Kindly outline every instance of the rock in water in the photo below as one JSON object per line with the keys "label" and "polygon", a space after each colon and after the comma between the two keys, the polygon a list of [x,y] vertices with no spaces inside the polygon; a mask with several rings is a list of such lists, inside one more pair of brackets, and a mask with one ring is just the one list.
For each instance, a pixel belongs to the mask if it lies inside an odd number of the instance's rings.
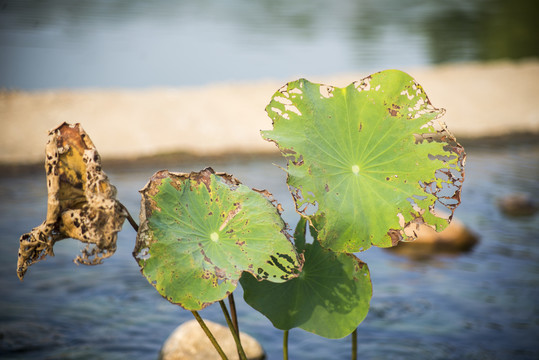
{"label": "rock in water", "polygon": [[[221,358],[196,320],[191,320],[177,327],[164,343],[159,355],[159,360],[220,360]],[[234,360],[239,358],[234,340],[230,332],[229,328],[207,320],[204,320],[206,324],[229,359]],[[259,343],[252,337],[240,331],[240,339],[246,355],[249,360],[260,360],[265,359],[265,352]]]}
{"label": "rock in water", "polygon": [[505,215],[512,216],[530,216],[535,214],[539,210],[539,206],[532,198],[529,194],[519,193],[510,194],[498,200],[498,205],[500,209]]}
{"label": "rock in water", "polygon": [[427,258],[434,255],[441,254],[449,255],[453,254],[457,254],[469,251],[478,243],[478,236],[473,233],[469,230],[460,222],[454,219],[444,231],[438,232],[426,225],[421,225],[417,234],[417,240],[410,242],[401,242],[396,246],[388,249],[398,254],[418,259]]}

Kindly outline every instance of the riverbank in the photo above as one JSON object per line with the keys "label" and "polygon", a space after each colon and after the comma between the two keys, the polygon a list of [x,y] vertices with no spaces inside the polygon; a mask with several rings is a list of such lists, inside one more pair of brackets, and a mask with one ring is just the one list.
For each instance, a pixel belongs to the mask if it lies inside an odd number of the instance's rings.
{"label": "riverbank", "polygon": [[[223,154],[271,154],[276,152],[276,147],[260,138],[259,130],[272,128],[264,109],[274,92],[285,83],[275,81],[260,81],[251,83],[221,84],[192,88],[131,90],[93,90],[30,92],[0,91],[0,165],[36,164],[42,161],[48,130],[63,122],[80,123],[93,140],[103,158],[113,160],[181,153],[197,156],[219,156]],[[446,108],[447,112],[443,119],[457,138],[472,139],[490,138],[515,134],[539,134],[539,109],[536,105],[539,92],[539,60],[508,62],[457,64],[418,69],[404,69],[422,85],[434,106]],[[310,77],[309,80],[342,87],[369,74],[365,73],[322,77]]]}

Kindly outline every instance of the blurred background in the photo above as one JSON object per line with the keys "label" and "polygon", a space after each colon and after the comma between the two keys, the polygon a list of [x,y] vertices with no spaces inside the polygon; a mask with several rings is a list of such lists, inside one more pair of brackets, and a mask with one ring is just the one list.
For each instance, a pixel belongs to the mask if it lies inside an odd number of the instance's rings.
{"label": "blurred background", "polygon": [[0,88],[27,90],[68,88],[119,88],[173,87],[269,78],[283,80],[302,76],[364,71],[377,71],[388,68],[406,68],[445,63],[534,57],[539,55],[539,3],[533,0],[336,0],[331,2],[320,0],[264,0],[194,1],[174,0],[152,1],[132,0],[118,1],[96,0],[0,0]]}
{"label": "blurred background", "polygon": [[[197,171],[207,166],[233,174],[248,186],[271,191],[284,208],[283,219],[293,227],[298,219],[286,183],[286,173],[272,164],[287,165],[276,153],[198,158],[194,156],[158,156],[134,163],[108,157],[121,146],[152,147],[167,140],[175,143],[192,140],[207,146],[226,136],[237,144],[259,138],[258,130],[271,125],[263,110],[278,85],[295,78],[373,72],[388,68],[434,68],[425,79],[427,93],[432,88],[440,106],[448,106],[448,114],[460,114],[461,130],[484,123],[484,131],[495,117],[507,129],[521,123],[538,125],[534,87],[518,87],[522,79],[539,83],[518,65],[527,61],[536,67],[539,50],[539,2],[535,0],[258,0],[198,1],[83,0],[0,0],[0,90],[0,152],[10,152],[15,162],[0,167],[0,353],[1,359],[156,359],[164,340],[179,324],[193,318],[190,313],[168,303],[144,279],[131,255],[136,235],[127,222],[119,236],[117,253],[98,267],[76,266],[71,262],[83,247],[78,241],[64,240],[55,245],[55,255],[31,267],[22,284],[16,277],[18,238],[45,220],[47,197],[43,165],[18,166],[16,161],[41,159],[47,131],[64,120],[81,123],[99,149],[110,149],[103,157],[104,167],[122,202],[137,219],[140,198],[138,192],[156,170],[167,168],[173,171]],[[468,157],[461,205],[455,215],[479,241],[470,251],[405,256],[376,247],[358,255],[370,268],[374,291],[369,314],[359,328],[359,359],[539,359],[539,215],[536,208],[539,195],[539,144],[536,134],[483,139],[479,130],[474,138],[463,138]],[[349,339],[329,340],[294,328],[289,335],[291,359],[349,359]],[[243,302],[241,288],[235,292],[241,329],[257,338],[271,359],[281,359],[282,334],[265,318]],[[507,214],[498,204],[516,194],[524,194],[533,211],[523,215]],[[218,304],[201,311],[202,317],[224,324]],[[248,132],[235,136],[256,111],[263,119]],[[164,92],[116,93],[151,88],[186,88],[185,92]],[[270,79],[268,87],[240,85]],[[450,82],[451,99],[438,97]],[[489,68],[486,77],[473,75],[484,67]],[[476,63],[461,74],[459,64]],[[512,68],[515,78],[500,70]],[[234,84],[216,88],[213,84]]]}

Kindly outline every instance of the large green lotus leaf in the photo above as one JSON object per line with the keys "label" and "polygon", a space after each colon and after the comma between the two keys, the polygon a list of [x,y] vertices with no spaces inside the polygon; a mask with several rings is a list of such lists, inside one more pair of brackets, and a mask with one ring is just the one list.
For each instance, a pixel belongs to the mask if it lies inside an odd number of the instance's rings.
{"label": "large green lotus leaf", "polygon": [[[323,249],[317,240],[310,244],[304,244],[305,228],[305,219],[298,224],[298,229],[303,232],[303,238],[298,249],[303,248],[305,259],[304,267],[300,276],[283,283],[273,283],[266,281],[259,282],[252,275],[244,274],[240,280],[244,291],[244,299],[251,306],[263,314],[279,329],[286,330],[297,327],[327,338],[341,338],[348,335],[361,323],[368,313],[372,291],[370,275],[367,265],[351,254],[337,253]],[[298,230],[296,230],[296,243],[298,243]]]}
{"label": "large green lotus leaf", "polygon": [[288,84],[276,92],[266,110],[273,121],[273,130],[261,132],[266,140],[275,142],[287,160],[288,183],[296,203],[297,211],[310,219],[319,232],[319,239],[324,247],[341,252],[355,252],[365,250],[373,244],[382,247],[394,246],[399,240],[409,241],[415,239],[415,229],[419,224],[427,223],[439,231],[446,227],[460,201],[460,191],[464,175],[465,152],[438,118],[445,112],[432,106],[422,88],[408,74],[395,70],[377,73],[343,88],[320,85],[301,79]]}
{"label": "large green lotus leaf", "polygon": [[300,269],[297,253],[284,231],[285,225],[277,209],[268,198],[269,193],[251,190],[229,175],[223,173],[215,174],[211,167],[200,172],[187,174],[164,171],[157,172],[142,191],[141,219],[134,254],[144,275],[164,298],[189,310],[199,310],[226,297],[234,290],[243,271],[250,272],[259,279],[281,282],[296,276]]}

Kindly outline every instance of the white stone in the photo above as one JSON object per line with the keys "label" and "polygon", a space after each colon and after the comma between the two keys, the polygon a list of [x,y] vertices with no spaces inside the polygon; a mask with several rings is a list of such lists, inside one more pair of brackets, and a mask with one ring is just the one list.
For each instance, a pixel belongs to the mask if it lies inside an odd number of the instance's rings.
{"label": "white stone", "polygon": [[[159,360],[220,360],[221,358],[196,320],[191,320],[177,327],[164,343],[159,355]],[[206,324],[229,359],[234,360],[239,358],[234,340],[230,332],[229,328],[207,320],[204,320]],[[249,360],[265,359],[265,352],[259,343],[252,337],[240,331],[240,339],[246,355]]]}

